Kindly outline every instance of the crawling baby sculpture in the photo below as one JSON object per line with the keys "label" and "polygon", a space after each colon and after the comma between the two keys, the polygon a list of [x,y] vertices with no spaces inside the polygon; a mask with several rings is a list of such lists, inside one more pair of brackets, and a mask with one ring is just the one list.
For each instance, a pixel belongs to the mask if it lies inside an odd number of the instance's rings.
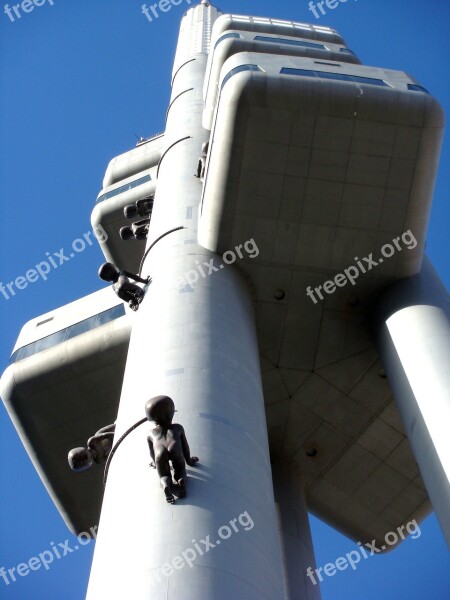
{"label": "crawling baby sculpture", "polygon": [[[195,456],[191,456],[183,426],[179,424],[173,424],[172,421],[175,411],[174,401],[169,396],[157,396],[147,401],[145,408],[147,419],[153,422],[155,426],[149,432],[147,439],[152,460],[150,465],[157,470],[167,503],[173,504],[175,500],[173,493],[172,486],[176,486],[178,499],[186,496],[186,462],[189,466],[193,466],[200,460]],[[173,482],[171,470],[170,462],[173,468]]]}

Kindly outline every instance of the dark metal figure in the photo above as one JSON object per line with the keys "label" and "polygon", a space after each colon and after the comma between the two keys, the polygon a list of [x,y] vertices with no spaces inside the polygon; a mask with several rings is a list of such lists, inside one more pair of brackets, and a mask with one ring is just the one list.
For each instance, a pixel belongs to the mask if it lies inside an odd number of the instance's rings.
{"label": "dark metal figure", "polygon": [[143,299],[145,294],[142,288],[130,281],[130,279],[145,284],[151,283],[151,278],[144,279],[125,270],[120,270],[111,263],[107,262],[102,264],[98,272],[99,276],[102,280],[108,281],[113,283],[113,288],[118,297],[127,302],[132,310],[136,311]]}
{"label": "dark metal figure", "polygon": [[119,233],[122,240],[126,241],[131,239],[142,240],[146,239],[148,234],[149,228],[149,218],[134,222],[131,226],[125,226],[120,229]]}
{"label": "dark metal figure", "polygon": [[209,142],[206,142],[202,144],[202,150],[201,155],[198,162],[196,177],[203,179],[204,177],[206,166],[206,160],[208,152],[209,146]]}
{"label": "dark metal figure", "polygon": [[94,436],[90,437],[87,443],[87,447],[80,447],[72,449],[68,455],[68,459],[69,465],[72,470],[80,472],[89,469],[95,461],[96,465],[105,463],[112,449],[114,435],[116,425],[112,424],[99,429]]}
{"label": "dark metal figure", "polygon": [[[195,456],[191,456],[184,429],[180,424],[173,424],[172,421],[175,411],[174,401],[169,396],[157,396],[147,401],[145,408],[147,419],[154,422],[155,426],[150,431],[147,437],[151,458],[150,466],[157,470],[167,502],[172,504],[176,501],[172,491],[172,486],[176,486],[178,499],[186,496],[186,462],[189,466],[193,466],[200,460]],[[173,479],[172,481],[171,463],[173,468]]]}
{"label": "dark metal figure", "polygon": [[138,217],[144,218],[146,217],[150,217],[152,213],[154,200],[154,194],[150,194],[150,195],[143,197],[138,200],[133,204],[125,206],[124,209],[124,216],[128,219],[132,219]]}

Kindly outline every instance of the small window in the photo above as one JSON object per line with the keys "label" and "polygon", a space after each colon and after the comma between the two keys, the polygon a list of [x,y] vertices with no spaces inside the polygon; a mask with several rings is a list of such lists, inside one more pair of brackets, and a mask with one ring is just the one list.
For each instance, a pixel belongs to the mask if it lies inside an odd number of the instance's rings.
{"label": "small window", "polygon": [[239,34],[234,32],[230,32],[223,35],[217,40],[214,46],[214,49],[223,41],[226,39],[233,38],[242,39],[242,36]]}
{"label": "small window", "polygon": [[336,80],[380,86],[387,87],[391,87],[386,82],[380,79],[356,76],[347,74],[308,70],[289,68],[282,68],[280,73],[283,74],[312,77],[316,77],[320,79],[327,79]]}
{"label": "small window", "polygon": [[221,85],[221,90],[222,90],[227,81],[232,77],[238,73],[246,71],[262,71],[262,70],[258,65],[250,64],[246,64],[244,65],[240,65],[232,69],[224,78]]}
{"label": "small window", "polygon": [[345,81],[352,81],[352,79],[349,75],[340,73],[318,72],[316,72],[316,76],[319,78],[336,80]]}
{"label": "small window", "polygon": [[316,43],[300,40],[296,40],[281,38],[270,37],[264,36],[255,36],[254,41],[261,41],[270,43],[290,45],[293,46],[321,49],[326,50],[326,47],[322,44]]}
{"label": "small window", "polygon": [[428,94],[430,93],[427,89],[419,85],[415,84],[408,84],[407,86],[408,90],[412,91],[416,91],[421,92]]}
{"label": "small window", "polygon": [[341,53],[348,54],[354,56],[356,56],[356,54],[351,50],[347,48],[340,48],[339,52]]}
{"label": "small window", "polygon": [[17,354],[18,355],[14,360],[20,360],[26,358],[53,346],[63,342],[65,338],[66,330],[63,330],[55,333],[40,339],[21,348],[12,355],[10,362],[15,362],[11,359]]}
{"label": "small window", "polygon": [[36,326],[37,327],[47,323],[53,320],[55,318],[52,316],[44,320],[37,323]]}
{"label": "small window", "polygon": [[95,328],[96,320],[96,316],[94,316],[79,322],[68,327],[66,331],[66,335],[65,339],[71,339],[89,331]]}
{"label": "small window", "polygon": [[316,72],[312,70],[297,69],[289,68],[282,68],[280,72],[282,74],[295,75],[307,77],[316,77]]}
{"label": "small window", "polygon": [[120,304],[72,325],[20,348],[13,353],[10,359],[10,364],[31,356],[49,348],[53,347],[67,340],[71,339],[111,321],[125,315],[124,305]]}
{"label": "small window", "polygon": [[315,60],[314,63],[317,64],[330,66],[335,67],[339,67],[343,66],[339,63],[337,62],[328,62]]}
{"label": "small window", "polygon": [[109,192],[108,192],[97,198],[96,204],[113,197],[122,193],[129,190],[139,186],[151,180],[150,174],[140,178],[139,178]]}
{"label": "small window", "polygon": [[123,304],[121,304],[104,311],[96,316],[96,326],[100,326],[111,321],[121,317],[125,315],[125,309]]}
{"label": "small window", "polygon": [[358,83],[365,83],[371,85],[375,85],[379,86],[390,87],[385,81],[380,79],[372,78],[357,76],[352,76],[352,80]]}

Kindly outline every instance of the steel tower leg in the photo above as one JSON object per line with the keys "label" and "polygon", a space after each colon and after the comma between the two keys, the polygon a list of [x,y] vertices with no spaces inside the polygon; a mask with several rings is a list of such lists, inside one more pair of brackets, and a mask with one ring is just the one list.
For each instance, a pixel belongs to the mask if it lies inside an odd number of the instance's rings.
{"label": "steel tower leg", "polygon": [[276,460],[272,465],[275,500],[277,509],[279,528],[282,550],[286,600],[321,600],[321,596],[318,577],[314,572],[316,566],[303,483],[295,467],[291,466],[288,461]]}
{"label": "steel tower leg", "polygon": [[450,548],[450,448],[448,443],[450,422],[450,334],[448,294],[428,261],[425,261],[421,273],[392,287],[379,302],[377,309],[375,331],[383,363],[416,460],[435,511]]}

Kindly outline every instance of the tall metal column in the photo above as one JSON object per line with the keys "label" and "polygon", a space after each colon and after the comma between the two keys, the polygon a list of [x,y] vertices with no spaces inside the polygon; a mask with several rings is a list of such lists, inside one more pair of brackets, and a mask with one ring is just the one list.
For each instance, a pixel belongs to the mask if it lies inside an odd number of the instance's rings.
{"label": "tall metal column", "polygon": [[426,259],[420,274],[393,286],[379,302],[377,307],[375,331],[382,359],[410,444],[435,511],[450,548],[450,452],[449,447],[450,405],[450,307],[447,293],[430,263]]}
{"label": "tall metal column", "polygon": [[[149,428],[143,425],[126,438],[111,462],[87,598],[178,600],[282,600],[284,596],[281,564],[253,308],[249,290],[233,266],[220,269],[221,259],[197,244],[197,217],[202,185],[194,176],[202,145],[209,133],[201,127],[202,93],[208,35],[217,10],[205,3],[189,10],[182,22],[174,71],[174,80],[148,245],[170,229],[185,227],[162,238],[149,252],[142,271],[154,280],[134,320],[117,422],[117,437],[144,415],[145,400],[162,393],[173,397],[177,410],[175,421],[183,424],[192,453],[201,459],[197,467],[189,469],[187,497],[171,505],[166,503],[156,472],[150,468],[146,435]],[[198,275],[197,283],[179,286],[188,272],[190,282]],[[211,273],[205,264],[213,259],[218,270]]]}
{"label": "tall metal column", "polygon": [[314,571],[316,567],[314,551],[311,534],[307,507],[302,480],[295,467],[285,460],[276,460],[272,465],[275,500],[276,504],[282,550],[286,600],[321,600],[319,581]]}

